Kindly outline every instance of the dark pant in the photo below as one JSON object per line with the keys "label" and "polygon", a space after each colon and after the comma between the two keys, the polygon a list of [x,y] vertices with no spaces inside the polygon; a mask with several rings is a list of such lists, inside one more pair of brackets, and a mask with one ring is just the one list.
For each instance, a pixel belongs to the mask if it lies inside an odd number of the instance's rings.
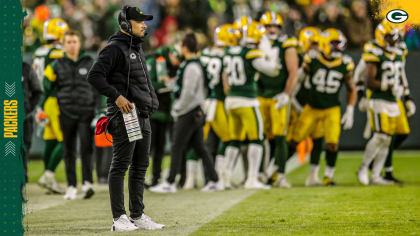
{"label": "dark pant", "polygon": [[98,181],[98,182],[104,180],[107,182],[109,172],[112,159],[112,147],[97,147],[95,148],[96,160],[96,170]]}
{"label": "dark pant", "polygon": [[93,130],[90,125],[93,117],[85,117],[76,119],[70,118],[63,114],[60,114],[60,124],[63,134],[63,141],[64,157],[66,173],[67,178],[68,186],[77,186],[76,166],[76,159],[77,135],[79,135],[81,155],[82,167],[82,182],[89,181],[87,182],[93,183],[92,170],[92,163],[93,141]]}
{"label": "dark pant", "polygon": [[29,153],[29,151],[31,147],[33,130],[34,126],[34,121],[32,117],[31,117],[24,119],[24,133],[23,140],[25,147],[22,157],[24,168],[24,172],[26,184],[28,182],[27,165]]}
{"label": "dark pant", "polygon": [[129,208],[132,218],[136,218],[142,215],[144,207],[143,200],[144,184],[146,171],[149,164],[149,155],[151,140],[151,128],[149,118],[139,118],[139,123],[142,130],[143,138],[137,141],[129,142],[123,119],[121,114],[119,114],[109,122],[109,131],[113,138],[113,156],[108,179],[111,206],[113,218],[117,218],[126,213],[124,205],[124,176],[129,166],[130,166],[128,179],[129,199]]}
{"label": "dark pant", "polygon": [[211,157],[204,144],[203,135],[203,131],[202,127],[204,123],[205,118],[203,113],[199,107],[184,115],[180,116],[174,125],[173,138],[171,154],[171,161],[170,172],[169,176],[167,180],[170,183],[174,183],[177,174],[180,173],[182,166],[182,162],[185,154],[189,147],[192,147],[197,155],[201,158],[203,162],[204,168],[208,169],[209,179],[214,182],[218,181],[218,177],[214,168],[213,162]]}
{"label": "dark pant", "polygon": [[163,160],[166,143],[166,136],[168,129],[169,131],[170,123],[168,122],[163,122],[152,118],[151,123],[152,134],[151,146],[153,161],[153,165],[152,163],[153,168],[152,172],[153,176],[152,181],[152,185],[156,185],[159,181],[161,176],[162,164],[162,160]]}

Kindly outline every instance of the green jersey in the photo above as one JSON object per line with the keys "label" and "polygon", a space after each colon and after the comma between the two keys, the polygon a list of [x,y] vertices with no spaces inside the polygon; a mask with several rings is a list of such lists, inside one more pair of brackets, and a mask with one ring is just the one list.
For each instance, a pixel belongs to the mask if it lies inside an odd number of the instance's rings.
{"label": "green jersey", "polygon": [[[396,50],[390,53],[381,48],[376,42],[367,42],[364,47],[364,52],[362,55],[362,59],[367,63],[371,63],[375,65],[377,69],[377,71],[375,79],[381,82],[381,84],[386,83],[384,84],[390,85],[399,86],[401,79],[403,67],[403,61],[405,60],[406,50]],[[390,88],[384,91],[377,89],[373,90],[370,98],[375,99],[381,99],[393,102],[397,101]]]}
{"label": "green jersey", "polygon": [[310,88],[308,102],[310,106],[316,109],[325,109],[340,105],[339,98],[339,92],[343,84],[344,77],[349,73],[354,70],[354,63],[351,57],[346,55],[331,61],[325,59],[321,53],[315,52],[313,53],[305,54],[304,63],[309,67],[309,78]]}
{"label": "green jersey", "polygon": [[228,96],[234,96],[252,98],[256,98],[258,90],[256,81],[257,77],[257,70],[253,67],[252,62],[254,59],[263,57],[264,55],[262,51],[258,49],[254,49],[238,46],[227,48],[225,55],[223,59],[223,64],[224,70],[227,74],[229,85],[229,91]]}
{"label": "green jersey", "polygon": [[34,69],[37,75],[40,80],[44,77],[44,71],[46,67],[50,64],[56,59],[62,58],[64,56],[64,52],[61,46],[61,45],[46,44],[38,48],[35,52],[33,57],[33,63]]}
{"label": "green jersey", "polygon": [[218,99],[216,100],[224,101],[225,97],[222,78],[223,68],[223,62],[224,50],[218,49],[214,49],[206,48],[201,52],[200,60],[202,64],[205,68],[207,73],[209,93],[209,98]]}
{"label": "green jersey", "polygon": [[293,37],[289,38],[286,36],[276,40],[272,41],[271,50],[273,50],[279,62],[280,68],[279,74],[277,76],[273,77],[261,73],[258,83],[258,95],[267,98],[271,98],[280,93],[284,90],[289,74],[286,66],[285,53],[288,48],[295,48],[299,45],[297,39]]}

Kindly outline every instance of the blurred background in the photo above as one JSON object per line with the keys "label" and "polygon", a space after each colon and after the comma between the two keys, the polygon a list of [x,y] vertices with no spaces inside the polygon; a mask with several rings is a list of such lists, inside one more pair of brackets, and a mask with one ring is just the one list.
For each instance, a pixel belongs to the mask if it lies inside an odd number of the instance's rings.
{"label": "blurred background", "polygon": [[[23,51],[24,61],[31,63],[33,53],[42,43],[43,23],[50,18],[58,17],[62,18],[69,24],[70,28],[80,31],[83,37],[83,49],[96,58],[97,53],[105,44],[109,36],[119,29],[117,18],[121,6],[125,4],[140,7],[145,13],[154,15],[153,21],[148,22],[148,39],[143,47],[147,54],[164,45],[173,46],[182,38],[186,31],[196,31],[201,48],[211,45],[213,32],[218,25],[231,22],[244,15],[259,19],[262,13],[268,10],[278,12],[283,16],[284,22],[283,29],[287,34],[297,36],[300,30],[307,26],[316,26],[322,29],[333,27],[340,29],[346,36],[348,41],[347,52],[352,56],[356,63],[359,61],[363,44],[373,39],[374,28],[382,19],[375,19],[374,15],[378,8],[377,1],[359,0],[23,0],[22,2],[27,14],[23,24]],[[409,52],[407,59],[407,74],[412,94],[416,104],[420,104],[420,96],[415,92],[420,90],[420,83],[414,83],[418,74],[418,61],[420,61],[420,40],[418,28],[407,24],[405,39]],[[362,137],[366,115],[357,111],[355,125],[351,131],[343,132],[340,145],[342,149],[363,149],[366,142]],[[403,148],[420,149],[420,132],[415,128],[420,126],[420,112],[410,118],[411,136],[403,143]],[[34,137],[32,153],[40,153],[43,145],[40,139]]]}

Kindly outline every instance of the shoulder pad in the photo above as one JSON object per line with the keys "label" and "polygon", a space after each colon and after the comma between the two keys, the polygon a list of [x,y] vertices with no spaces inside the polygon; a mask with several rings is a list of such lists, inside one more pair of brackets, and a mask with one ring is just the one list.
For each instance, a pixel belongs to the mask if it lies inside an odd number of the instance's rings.
{"label": "shoulder pad", "polygon": [[343,63],[346,67],[346,70],[349,71],[353,71],[355,67],[355,65],[352,58],[350,56],[346,55],[344,55],[342,61],[343,59]]}
{"label": "shoulder pad", "polygon": [[366,62],[380,62],[380,58],[374,54],[366,52],[362,54],[362,59]]}
{"label": "shoulder pad", "polygon": [[289,37],[291,38],[287,38],[282,44],[283,49],[284,48],[293,47],[297,47],[298,45],[298,40],[294,37]]}
{"label": "shoulder pad", "polygon": [[364,51],[365,53],[369,53],[374,55],[376,56],[380,56],[384,54],[382,53],[384,53],[382,49],[374,44],[375,43],[369,42],[364,45]]}
{"label": "shoulder pad", "polygon": [[53,49],[49,54],[49,58],[53,59],[62,58],[64,55],[64,51],[60,49]]}
{"label": "shoulder pad", "polygon": [[45,47],[47,46],[43,46],[41,47],[40,47],[35,51],[34,56],[36,57],[40,57],[47,56],[50,49],[51,48]]}
{"label": "shoulder pad", "polygon": [[253,59],[261,57],[264,57],[264,54],[262,50],[258,49],[252,49],[248,51],[245,56],[246,59]]}
{"label": "shoulder pad", "polygon": [[205,49],[201,51],[201,55],[205,55],[210,53],[210,49],[209,48],[205,48]]}
{"label": "shoulder pad", "polygon": [[237,54],[241,53],[242,49],[243,48],[239,46],[235,46],[233,47],[229,47],[227,51],[229,53],[233,54]]}

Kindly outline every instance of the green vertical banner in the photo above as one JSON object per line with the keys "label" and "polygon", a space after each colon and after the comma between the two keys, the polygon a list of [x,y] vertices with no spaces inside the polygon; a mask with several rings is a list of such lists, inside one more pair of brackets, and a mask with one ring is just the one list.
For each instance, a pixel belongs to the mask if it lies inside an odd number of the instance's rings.
{"label": "green vertical banner", "polygon": [[23,218],[22,204],[23,200],[22,194],[22,190],[25,183],[22,157],[23,139],[23,122],[25,117],[21,82],[22,78],[22,56],[21,52],[22,42],[22,34],[21,25],[23,18],[22,7],[19,0],[1,0],[0,9],[0,79],[0,97],[2,101],[0,114],[1,119],[0,126],[1,133],[0,150],[0,235],[23,235],[24,230],[22,222]]}

